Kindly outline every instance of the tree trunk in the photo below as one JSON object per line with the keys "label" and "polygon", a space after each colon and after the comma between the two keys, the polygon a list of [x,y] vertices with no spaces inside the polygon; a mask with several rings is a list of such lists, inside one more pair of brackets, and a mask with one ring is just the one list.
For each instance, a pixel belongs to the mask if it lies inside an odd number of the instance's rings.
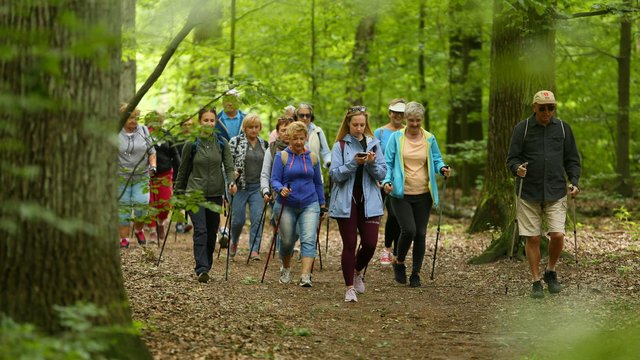
{"label": "tree trunk", "polygon": [[[554,90],[555,66],[554,58],[555,48],[554,41],[553,18],[549,13],[552,5],[541,15],[530,9],[517,8],[517,4],[503,7],[503,0],[494,0],[494,22],[492,32],[491,76],[489,112],[488,145],[488,156],[482,195],[469,229],[472,233],[496,227],[502,230],[502,234],[496,241],[503,245],[493,244],[489,248],[500,248],[492,260],[507,253],[503,250],[510,248],[511,232],[507,231],[513,220],[514,187],[513,178],[507,170],[505,164],[513,128],[520,121],[530,114],[532,94],[541,89]],[[486,259],[481,255],[475,259]]]}
{"label": "tree trunk", "polygon": [[[93,303],[106,309],[109,315],[95,321],[102,324],[131,325],[131,314],[123,284],[117,238],[117,205],[116,150],[111,141],[118,119],[121,49],[121,3],[108,0],[72,1],[23,0],[9,2],[0,13],[0,28],[7,30],[1,41],[17,51],[0,59],[0,71],[4,92],[13,97],[13,107],[0,112],[2,144],[15,144],[0,152],[3,175],[0,179],[0,196],[3,200],[0,227],[0,310],[17,321],[32,323],[44,331],[55,333],[63,329],[54,310],[55,305],[68,306],[80,301]],[[115,334],[111,358],[151,358],[140,338],[125,334]],[[62,15],[75,18],[72,26],[59,20]]]}
{"label": "tree trunk", "polygon": [[424,34],[426,13],[425,9],[426,7],[425,0],[421,0],[419,6],[418,40],[419,41],[418,50],[418,68],[419,90],[422,104],[425,108],[424,121],[424,129],[430,130],[429,101],[428,102],[425,70],[426,66],[425,53],[425,46],[424,42],[425,36]]}
{"label": "tree trunk", "polygon": [[120,86],[120,93],[119,100],[122,102],[127,102],[135,95],[136,87],[136,40],[135,42],[136,26],[135,18],[136,12],[136,0],[122,0],[122,9],[123,47],[126,52],[122,59],[122,68]]}
{"label": "tree trunk", "polygon": [[235,49],[235,40],[236,18],[236,0],[231,0],[231,8],[230,31],[230,55],[229,74],[229,78],[233,78],[234,74]]}
{"label": "tree trunk", "polygon": [[190,57],[190,69],[188,75],[188,81],[186,87],[187,92],[193,96],[198,95],[204,82],[212,82],[211,87],[216,88],[215,80],[219,74],[219,65],[211,61],[211,57],[205,49],[215,46],[215,42],[221,40],[222,36],[222,21],[223,17],[221,4],[216,0],[203,3],[204,7],[200,9],[205,15],[208,21],[198,25],[193,30],[193,46]]}
{"label": "tree trunk", "polygon": [[316,14],[315,10],[316,8],[315,4],[315,0],[311,0],[311,20],[310,25],[311,29],[311,48],[310,65],[311,69],[310,73],[311,77],[311,104],[318,105],[316,102],[318,97],[317,81],[316,68],[316,35],[315,26]]}
{"label": "tree trunk", "polygon": [[[617,192],[623,196],[629,197],[633,195],[633,191],[632,182],[630,174],[629,145],[630,138],[629,133],[629,115],[630,93],[630,76],[631,70],[630,66],[631,56],[631,20],[629,15],[622,15],[620,27],[620,35],[618,65],[618,112],[617,125],[616,148],[616,169],[618,176]],[[624,5],[631,7],[631,0],[626,0]]]}
{"label": "tree trunk", "polygon": [[[452,23],[459,24],[450,37],[449,63],[450,107],[447,124],[447,154],[460,154],[460,149],[452,146],[470,140],[482,140],[483,136],[481,119],[482,103],[482,90],[475,64],[477,59],[477,53],[482,49],[481,30],[480,22],[469,18],[479,6],[474,0],[470,0],[465,3],[459,3],[451,6],[450,11]],[[473,184],[480,173],[481,164],[472,164],[465,160],[460,160],[454,164],[457,176],[460,180],[459,184],[464,196],[469,196]]]}
{"label": "tree trunk", "polygon": [[350,105],[359,105],[363,104],[363,96],[366,86],[366,81],[368,76],[369,64],[369,59],[370,49],[374,39],[377,17],[375,14],[366,17],[361,20],[358,26],[356,33],[352,57],[350,64],[350,80],[347,86],[347,100]]}

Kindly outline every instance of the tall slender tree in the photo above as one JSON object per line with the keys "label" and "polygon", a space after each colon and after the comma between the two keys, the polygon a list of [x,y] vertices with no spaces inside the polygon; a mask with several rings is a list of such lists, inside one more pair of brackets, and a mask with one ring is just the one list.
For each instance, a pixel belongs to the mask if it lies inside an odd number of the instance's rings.
{"label": "tall slender tree", "polygon": [[123,53],[121,78],[120,87],[120,101],[127,101],[134,96],[136,89],[136,61],[135,57],[136,51],[135,30],[136,24],[135,20],[136,12],[136,0],[122,0],[122,19],[123,49],[125,50]]}
{"label": "tall slender tree", "polygon": [[[116,149],[108,138],[114,134],[118,116],[121,50],[121,3],[108,0],[82,1],[56,0],[22,0],[5,3],[0,15],[1,46],[13,50],[0,59],[0,91],[14,100],[11,106],[1,105],[0,118],[2,125],[0,143],[15,145],[0,152],[0,163],[3,167],[0,179],[1,214],[0,231],[0,311],[21,322],[29,322],[48,332],[55,333],[64,329],[53,308],[57,305],[68,306],[80,301],[94,303],[106,309],[108,315],[95,321],[104,324],[131,325],[131,314],[123,284],[117,238],[116,165],[114,161]],[[112,337],[112,358],[151,358],[140,338],[126,334]]]}
{"label": "tall slender tree", "polygon": [[[633,196],[633,189],[630,171],[629,148],[630,137],[629,132],[630,81],[631,75],[631,38],[632,30],[631,15],[627,13],[621,16],[620,27],[619,54],[617,59],[618,67],[618,108],[616,140],[616,171],[618,174],[618,179],[617,190],[620,195],[627,196]],[[632,0],[625,0],[624,5],[631,9],[632,5]]]}
{"label": "tall slender tree", "polygon": [[355,36],[355,41],[353,49],[352,58],[350,62],[350,73],[349,77],[350,81],[347,84],[347,102],[350,104],[363,104],[363,96],[366,86],[366,82],[369,70],[369,60],[370,52],[374,38],[377,19],[377,15],[374,13],[361,19],[358,25]]}

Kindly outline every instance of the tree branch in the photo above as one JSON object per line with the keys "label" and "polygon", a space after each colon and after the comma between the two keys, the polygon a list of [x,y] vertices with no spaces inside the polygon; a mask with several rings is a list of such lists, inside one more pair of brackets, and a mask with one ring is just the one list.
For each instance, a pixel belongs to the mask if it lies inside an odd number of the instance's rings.
{"label": "tree branch", "polygon": [[132,112],[161,75],[180,44],[191,31],[194,27],[203,22],[201,9],[206,0],[199,0],[193,7],[184,26],[167,47],[155,69],[149,76],[142,86],[128,103],[126,110],[121,115],[119,123],[118,130],[122,128]]}
{"label": "tree branch", "polygon": [[279,2],[276,0],[272,0],[256,8],[249,10],[234,20],[239,21],[250,14],[254,12],[256,12],[270,5]]}

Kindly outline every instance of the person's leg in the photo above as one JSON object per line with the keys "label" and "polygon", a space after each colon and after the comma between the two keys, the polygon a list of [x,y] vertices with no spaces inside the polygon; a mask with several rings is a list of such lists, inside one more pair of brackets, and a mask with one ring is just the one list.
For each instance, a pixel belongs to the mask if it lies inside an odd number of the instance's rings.
{"label": "person's leg", "polygon": [[547,204],[546,202],[543,210],[549,226],[549,236],[550,240],[549,245],[549,261],[547,266],[547,270],[554,271],[564,246],[566,214],[567,210],[567,200],[566,196],[556,201]]}
{"label": "person's leg", "polygon": [[291,257],[293,253],[293,249],[296,236],[297,210],[285,205],[283,208],[281,204],[276,204],[281,210],[281,214],[278,232],[281,240],[280,249],[280,255],[284,269],[290,269]]}
{"label": "person's leg", "polygon": [[355,268],[355,257],[357,241],[357,223],[356,216],[357,211],[352,210],[350,218],[341,218],[337,219],[336,218],[343,245],[343,249],[341,255],[341,267],[346,287],[353,287],[353,276]]}
{"label": "person's leg", "polygon": [[391,197],[391,204],[399,224],[400,228],[400,233],[397,251],[396,263],[403,264],[412,242],[416,234],[416,225],[411,204],[405,199],[400,199]]}
{"label": "person's leg", "polygon": [[377,245],[380,217],[364,218],[364,211],[360,211],[358,214],[357,225],[360,236],[360,242],[361,246],[356,256],[355,270],[358,274],[366,267],[373,256]]}
{"label": "person's leg", "polygon": [[400,233],[400,227],[392,208],[388,201],[386,206],[387,210],[387,220],[385,224],[385,249],[391,253],[395,256],[397,255],[397,244]]}
{"label": "person's leg", "polygon": [[530,269],[533,283],[540,280],[539,268],[540,258],[540,232],[542,217],[542,209],[540,203],[526,201],[519,199],[517,216],[519,236],[523,236],[527,237],[525,245],[525,250]]}
{"label": "person's leg", "polygon": [[[210,271],[213,265],[213,255],[215,251],[215,248],[220,220],[220,213],[207,209],[205,209],[205,217],[207,234],[206,237],[206,252],[208,264],[208,268],[207,272]],[[211,197],[206,199],[207,201],[220,205],[222,204],[222,197]]]}
{"label": "person's leg", "polygon": [[129,247],[129,234],[131,225],[130,221],[132,209],[131,185],[125,187],[125,183],[123,179],[120,179],[120,183],[118,188],[119,204],[119,210],[118,214],[119,218],[119,225],[118,229],[119,233],[121,247]]}
{"label": "person's leg", "polygon": [[148,214],[150,195],[148,189],[149,180],[142,180],[133,184],[132,189],[132,202],[134,209],[134,231],[140,245],[145,245],[146,241],[143,230],[145,221]]}
{"label": "person's leg", "polygon": [[232,205],[231,232],[231,238],[232,242],[235,246],[231,249],[234,254],[233,248],[237,247],[242,230],[246,221],[246,211],[247,203],[249,195],[249,191],[245,189],[246,190],[238,190],[233,197]]}
{"label": "person's leg", "polygon": [[413,252],[412,275],[418,275],[422,267],[426,248],[426,232],[432,205],[432,199],[430,193],[420,195],[416,196],[411,199],[411,203],[416,229],[413,246]]}
{"label": "person's leg", "polygon": [[320,209],[318,202],[315,202],[302,209],[302,210],[298,218],[298,223],[300,231],[299,236],[300,242],[302,263],[301,278],[305,277],[310,275],[311,269],[316,253],[316,243],[317,231],[319,223]]}
{"label": "person's leg", "polygon": [[263,225],[261,222],[262,213],[265,206],[263,198],[260,193],[260,184],[251,184],[249,187],[250,194],[248,200],[250,212],[250,221],[251,223],[249,231],[249,245],[250,251],[256,255],[260,252]]}
{"label": "person's leg", "polygon": [[157,225],[158,233],[158,237],[163,240],[165,236],[165,223],[168,218],[169,212],[171,208],[170,204],[170,200],[172,196],[172,178],[173,170],[171,170],[161,177],[162,181],[158,188],[159,208],[159,212],[157,216],[158,221]]}
{"label": "person's leg", "polygon": [[194,225],[193,238],[193,249],[195,262],[195,266],[194,270],[197,275],[199,275],[204,272],[208,272],[210,267],[210,263],[208,259],[207,250],[207,227],[205,209],[200,206],[196,212],[188,211],[188,213]]}

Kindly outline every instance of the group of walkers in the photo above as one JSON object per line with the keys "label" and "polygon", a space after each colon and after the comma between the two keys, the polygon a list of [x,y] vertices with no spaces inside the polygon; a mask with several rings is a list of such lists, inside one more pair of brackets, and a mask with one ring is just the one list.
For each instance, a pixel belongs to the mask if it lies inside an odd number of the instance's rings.
{"label": "group of walkers", "polygon": [[[386,207],[385,243],[379,263],[392,266],[395,280],[411,287],[421,287],[420,275],[426,248],[426,231],[432,206],[440,206],[436,176],[450,177],[452,171],[443,160],[435,136],[422,127],[426,109],[419,103],[394,98],[388,106],[389,123],[372,132],[365,106],[353,106],[347,109],[331,149],[322,129],[314,123],[313,107],[308,103],[286,108],[268,142],[259,137],[263,124],[257,114],[245,114],[238,109],[238,93],[232,89],[223,96],[224,111],[217,113],[215,108],[200,111],[198,118],[202,130],[196,139],[185,143],[179,157],[174,145],[171,151],[150,145],[153,140],[145,126],[137,124],[135,111],[120,133],[120,176],[130,178],[121,185],[121,203],[128,213],[121,216],[121,247],[128,246],[129,218],[132,207],[137,210],[135,219],[144,214],[138,206],[149,202],[149,196],[140,192],[140,184],[151,179],[151,186],[169,186],[169,192],[156,190],[154,203],[158,208],[158,235],[165,235],[164,222],[168,210],[167,199],[174,179],[176,193],[202,193],[205,205],[187,213],[193,224],[194,271],[199,282],[208,282],[221,220],[219,212],[207,204],[225,205],[225,199],[230,199],[230,232],[229,255],[235,257],[249,206],[249,260],[260,260],[261,237],[266,208],[272,204],[271,222],[277,229],[277,249],[281,262],[279,282],[284,285],[292,282],[295,245],[299,240],[300,271],[298,285],[311,288],[313,266],[318,244],[318,229],[326,213],[337,221],[343,245],[341,265],[345,286],[345,302],[357,302],[357,295],[365,292],[364,273],[375,252],[380,221]],[[565,170],[572,185],[570,195],[577,195],[580,164],[570,126],[552,116],[556,100],[551,92],[544,91],[545,99],[534,98],[534,115],[516,126],[507,163],[512,172],[520,178],[518,217],[520,234],[528,237],[526,248],[533,278],[533,297],[540,297],[542,290],[538,272],[541,217],[548,216],[551,232],[550,259],[543,277],[552,293],[561,290],[554,267],[563,245],[566,210],[566,194],[560,196]],[[325,200],[321,167],[328,168],[331,187],[330,201]],[[145,241],[141,223],[135,222],[134,233],[140,245]],[[411,271],[407,277],[406,257],[413,244]]]}

